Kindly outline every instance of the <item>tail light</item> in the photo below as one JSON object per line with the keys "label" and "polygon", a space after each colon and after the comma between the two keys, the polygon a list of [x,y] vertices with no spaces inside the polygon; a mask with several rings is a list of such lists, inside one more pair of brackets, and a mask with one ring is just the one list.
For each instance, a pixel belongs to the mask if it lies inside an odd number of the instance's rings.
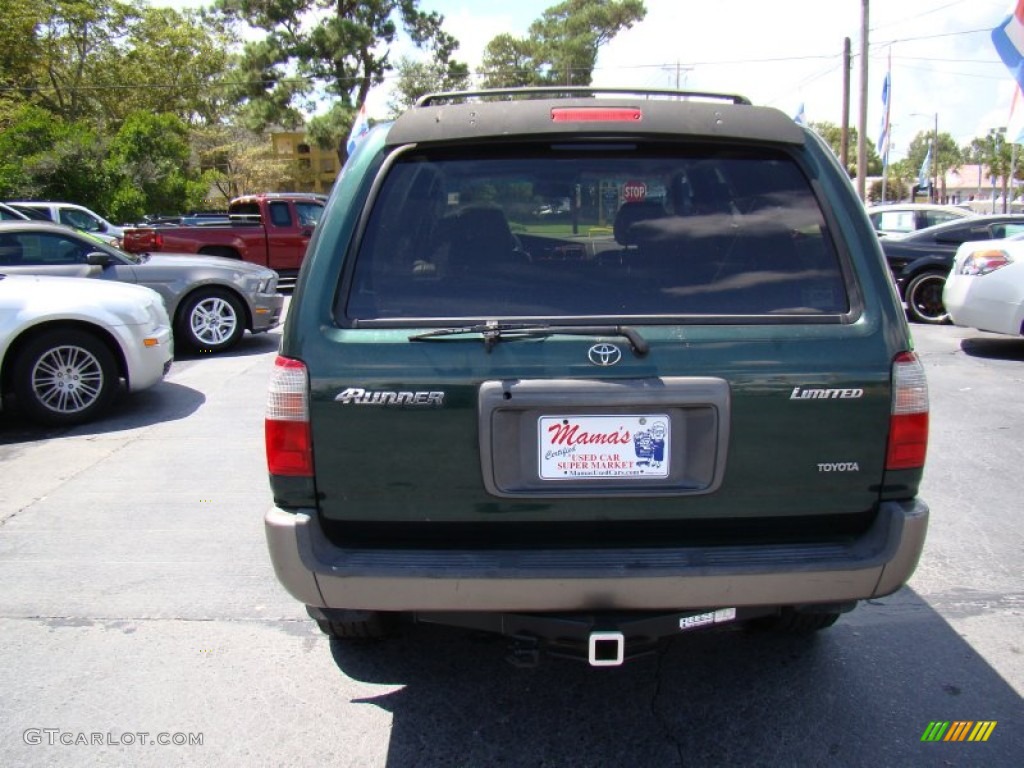
{"label": "tail light", "polygon": [[889,441],[886,463],[886,470],[916,469],[924,466],[929,428],[929,402],[926,378],[923,365],[913,352],[903,352],[894,359],[892,370],[892,405]]}
{"label": "tail light", "polygon": [[987,249],[972,252],[967,256],[957,270],[957,274],[970,276],[985,275],[1014,262],[1007,252],[999,249]]}
{"label": "tail light", "polygon": [[268,468],[270,475],[301,477],[313,477],[312,443],[309,420],[308,385],[308,374],[305,365],[301,361],[277,356],[269,388],[265,420],[265,438]]}

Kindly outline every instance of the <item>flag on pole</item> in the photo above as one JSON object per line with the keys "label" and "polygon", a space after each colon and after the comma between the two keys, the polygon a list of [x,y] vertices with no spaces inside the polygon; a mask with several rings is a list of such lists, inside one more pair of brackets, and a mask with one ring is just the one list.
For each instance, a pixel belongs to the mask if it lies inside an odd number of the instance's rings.
{"label": "flag on pole", "polygon": [[1017,0],[1015,10],[992,30],[991,37],[998,54],[1016,81],[1019,87],[1024,87],[1024,0]]}
{"label": "flag on pole", "polygon": [[931,176],[930,170],[932,158],[932,144],[929,143],[928,151],[924,159],[919,173],[918,186],[922,188],[929,187],[931,182],[930,176]]}
{"label": "flag on pole", "polygon": [[883,165],[887,165],[887,160],[890,138],[890,108],[891,86],[891,50],[890,52],[889,67],[884,78],[882,91],[883,113],[879,138],[877,143],[876,150],[883,161]]}
{"label": "flag on pole", "polygon": [[369,125],[365,103],[360,108],[351,129],[346,146],[346,151],[348,155],[352,154],[360,141],[369,131]]}
{"label": "flag on pole", "polygon": [[799,125],[806,125],[805,107],[803,102],[801,102],[798,108],[797,112],[793,118],[795,123]]}

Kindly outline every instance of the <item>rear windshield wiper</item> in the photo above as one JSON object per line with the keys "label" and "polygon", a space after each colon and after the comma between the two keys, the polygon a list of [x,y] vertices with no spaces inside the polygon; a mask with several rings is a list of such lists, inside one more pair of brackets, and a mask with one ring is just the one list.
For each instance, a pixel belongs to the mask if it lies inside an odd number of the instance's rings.
{"label": "rear windshield wiper", "polygon": [[633,328],[628,326],[608,325],[583,326],[579,325],[565,326],[542,324],[514,323],[493,322],[457,327],[441,328],[416,334],[409,337],[409,341],[428,341],[456,335],[480,334],[489,353],[498,341],[555,335],[606,336],[620,336],[627,339],[634,354],[638,357],[644,357],[649,351],[649,343]]}

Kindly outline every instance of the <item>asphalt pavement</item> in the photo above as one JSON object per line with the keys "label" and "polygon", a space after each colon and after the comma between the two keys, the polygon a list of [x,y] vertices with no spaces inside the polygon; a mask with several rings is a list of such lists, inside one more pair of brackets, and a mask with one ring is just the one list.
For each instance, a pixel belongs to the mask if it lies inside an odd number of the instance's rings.
{"label": "asphalt pavement", "polygon": [[[865,604],[814,638],[777,637],[738,629],[680,636],[652,655],[613,669],[592,669],[576,661],[548,657],[532,669],[510,665],[505,640],[437,627],[419,627],[392,641],[354,646],[329,642],[277,584],[266,553],[262,517],[270,502],[262,446],[263,403],[279,333],[247,338],[229,355],[177,361],[167,382],[122,401],[110,419],[70,430],[42,430],[0,413],[0,747],[0,763],[13,766],[510,766],[1016,766],[1024,764],[1024,528],[1020,520],[1024,455],[1024,342],[947,327],[913,327],[933,396],[930,453],[922,493],[933,511],[925,554],[910,585],[891,597]],[[933,722],[995,723],[986,742],[921,741]]]}

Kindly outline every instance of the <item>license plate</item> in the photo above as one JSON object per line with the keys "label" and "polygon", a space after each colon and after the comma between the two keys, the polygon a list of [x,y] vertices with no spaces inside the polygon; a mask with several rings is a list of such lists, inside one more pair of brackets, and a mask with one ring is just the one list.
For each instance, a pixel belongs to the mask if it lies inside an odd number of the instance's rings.
{"label": "license plate", "polygon": [[545,480],[601,480],[630,477],[659,479],[668,477],[671,439],[670,419],[665,413],[648,415],[605,416],[601,415],[543,416],[538,419],[539,477]]}

